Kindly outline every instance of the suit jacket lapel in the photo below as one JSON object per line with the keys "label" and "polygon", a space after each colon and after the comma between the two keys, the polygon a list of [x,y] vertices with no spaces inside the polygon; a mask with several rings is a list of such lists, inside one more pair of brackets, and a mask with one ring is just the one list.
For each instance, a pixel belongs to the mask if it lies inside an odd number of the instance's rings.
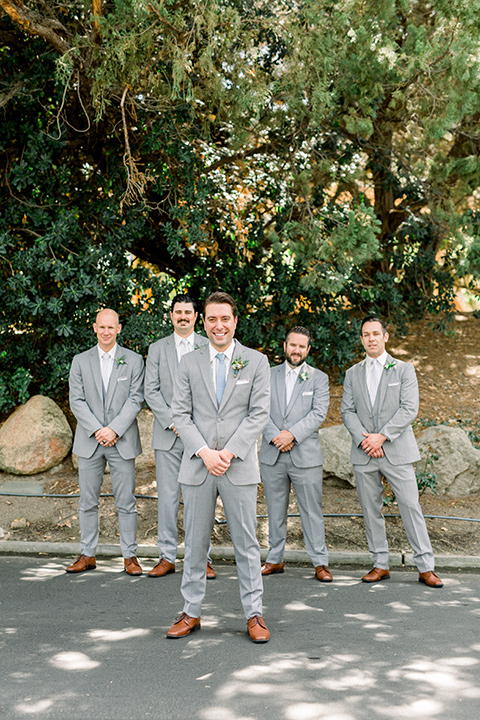
{"label": "suit jacket lapel", "polygon": [[91,368],[91,373],[100,399],[103,406],[103,386],[100,363],[100,360],[97,346],[91,349],[89,360]]}
{"label": "suit jacket lapel", "polygon": [[[233,391],[236,383],[236,381],[239,376],[238,374],[236,379],[234,376],[234,371],[232,367],[232,363],[235,357],[241,357],[243,346],[235,340],[235,344],[232,357],[232,361],[227,361],[226,376],[226,383],[220,406],[221,407],[227,402]],[[241,370],[238,372],[241,373]]]}
{"label": "suit jacket lapel", "polygon": [[282,417],[284,417],[286,412],[286,395],[285,372],[285,367],[286,363],[285,362],[279,366],[271,376],[271,380],[272,386],[271,388],[272,398],[276,392]]}
{"label": "suit jacket lapel", "polygon": [[105,407],[108,408],[114,394],[118,376],[121,371],[122,367],[125,363],[119,364],[119,359],[124,355],[123,348],[117,345],[114,362],[110,376],[108,385],[106,402]]}
{"label": "suit jacket lapel", "polygon": [[302,383],[303,381],[300,380],[300,374],[307,370],[306,366],[303,363],[299,372],[289,401],[287,405],[286,410],[287,411],[291,405],[295,402],[300,392]]}
{"label": "suit jacket lapel", "polygon": [[373,409],[367,384],[367,361],[365,358],[360,364],[359,370],[360,376],[360,389],[364,399],[365,404],[367,408]]}
{"label": "suit jacket lapel", "polygon": [[217,403],[210,360],[210,345],[208,344],[198,350],[198,363],[201,374],[203,378],[209,395],[216,408],[217,407]]}
{"label": "suit jacket lapel", "polygon": [[375,405],[374,405],[377,410],[383,406],[386,391],[388,384],[387,375],[387,371],[385,371],[385,367],[393,359],[387,353],[387,359],[380,378],[378,386],[377,393],[375,400]]}

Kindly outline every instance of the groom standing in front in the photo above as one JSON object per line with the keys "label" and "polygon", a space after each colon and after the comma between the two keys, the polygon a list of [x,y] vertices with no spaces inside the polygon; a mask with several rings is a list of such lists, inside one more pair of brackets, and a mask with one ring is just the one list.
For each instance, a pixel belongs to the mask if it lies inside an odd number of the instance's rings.
{"label": "groom standing in front", "polygon": [[384,349],[389,337],[385,322],[377,316],[371,314],[361,322],[361,342],[368,357],[346,371],[341,409],[342,420],[352,436],[351,462],[354,466],[358,496],[363,511],[369,550],[372,554],[374,566],[362,579],[365,584],[389,579],[389,552],[384,519],[382,512],[383,498],[382,476],[386,478],[395,494],[407,537],[414,552],[413,556],[419,572],[419,581],[432,588],[440,588],[444,585],[434,571],[434,556],[418,497],[418,489],[413,463],[421,459],[411,425],[418,412],[419,396],[415,370],[412,364],[394,358]]}
{"label": "groom standing in front", "polygon": [[237,308],[232,296],[222,292],[210,294],[204,304],[204,326],[210,344],[182,357],[179,366],[172,404],[173,421],[185,447],[179,474],[184,502],[185,558],[181,589],[184,600],[183,612],[167,633],[167,638],[182,638],[199,629],[201,608],[206,588],[206,567],[210,536],[213,528],[216,499],[220,495],[229,527],[235,554],[240,587],[240,594],[250,638],[255,643],[268,642],[270,634],[263,619],[262,599],[263,593],[260,550],[256,535],[256,510],[257,486],[260,480],[256,443],[269,418],[270,397],[269,366],[266,356],[242,345],[234,339],[237,322]]}

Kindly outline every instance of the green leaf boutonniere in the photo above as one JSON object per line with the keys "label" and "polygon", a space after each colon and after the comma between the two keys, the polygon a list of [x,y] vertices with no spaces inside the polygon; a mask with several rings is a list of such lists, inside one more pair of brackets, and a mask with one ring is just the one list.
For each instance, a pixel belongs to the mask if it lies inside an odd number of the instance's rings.
{"label": "green leaf boutonniere", "polygon": [[122,355],[120,358],[116,359],[116,364],[117,368],[121,366],[122,365],[126,365],[125,355]]}
{"label": "green leaf boutonniere", "polygon": [[308,370],[304,369],[300,374],[299,372],[299,381],[300,383],[304,382],[308,380],[310,376],[309,375]]}
{"label": "green leaf boutonniere", "polygon": [[234,378],[236,378],[240,370],[247,366],[249,362],[248,360],[243,360],[240,356],[236,356],[233,360],[231,364],[234,371]]}
{"label": "green leaf boutonniere", "polygon": [[385,365],[384,368],[387,373],[390,369],[395,367],[397,363],[393,360]]}

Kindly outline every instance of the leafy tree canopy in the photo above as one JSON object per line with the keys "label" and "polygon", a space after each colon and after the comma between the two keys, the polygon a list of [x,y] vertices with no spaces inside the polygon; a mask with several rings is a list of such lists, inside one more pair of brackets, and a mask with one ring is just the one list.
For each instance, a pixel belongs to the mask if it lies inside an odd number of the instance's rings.
{"label": "leafy tree canopy", "polygon": [[50,3],[39,1],[0,0],[0,247],[2,302],[0,313],[0,412],[38,390],[54,395],[63,392],[72,355],[92,342],[90,324],[98,306],[113,305],[122,315],[125,342],[144,353],[150,341],[167,331],[165,307],[174,290],[188,288],[200,298],[220,286],[240,300],[242,340],[276,355],[285,329],[294,322],[304,322],[313,332],[315,361],[343,367],[352,360],[356,318],[374,308],[397,322],[451,307],[454,284],[462,283],[476,290],[480,253],[479,230],[480,0],[382,0],[378,2],[310,0],[126,0]]}

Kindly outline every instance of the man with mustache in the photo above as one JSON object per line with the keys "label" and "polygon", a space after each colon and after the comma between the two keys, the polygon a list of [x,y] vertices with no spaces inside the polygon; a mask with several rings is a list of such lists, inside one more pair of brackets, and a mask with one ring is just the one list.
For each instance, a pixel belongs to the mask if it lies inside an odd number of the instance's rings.
{"label": "man with mustache", "polygon": [[[178,478],[184,447],[173,422],[171,407],[175,379],[180,361],[183,356],[208,343],[207,339],[194,332],[195,323],[198,316],[195,301],[187,294],[177,294],[172,300],[170,316],[174,330],[172,334],[153,343],[149,349],[146,365],[145,388],[145,398],[155,417],[154,422],[152,445],[155,451],[156,474],[158,498],[158,530],[159,562],[149,571],[148,576],[158,578],[175,572],[175,563],[178,542],[177,521],[181,490]],[[207,563],[207,579],[215,579],[215,572],[209,559]]]}

